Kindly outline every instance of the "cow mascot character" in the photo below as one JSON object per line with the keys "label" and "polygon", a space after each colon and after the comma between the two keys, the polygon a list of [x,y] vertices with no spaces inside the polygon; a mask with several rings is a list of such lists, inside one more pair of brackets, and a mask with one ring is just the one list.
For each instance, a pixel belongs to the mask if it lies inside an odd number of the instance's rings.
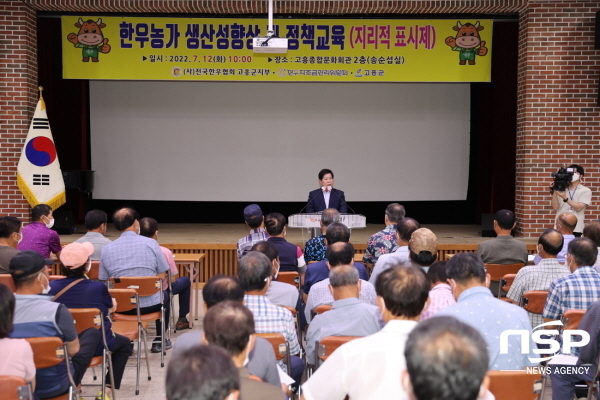
{"label": "cow mascot character", "polygon": [[99,61],[98,57],[99,53],[110,53],[111,47],[108,43],[109,40],[103,36],[101,29],[107,27],[100,18],[95,22],[91,20],[83,21],[80,17],[78,22],[73,25],[79,29],[78,34],[70,33],[67,37],[68,41],[74,44],[75,48],[82,48],[82,62],[89,62],[90,57],[93,63]]}
{"label": "cow mascot character", "polygon": [[470,23],[461,24],[459,20],[452,30],[458,31],[455,37],[449,36],[451,37],[446,38],[445,43],[452,48],[453,51],[459,51],[459,65],[466,65],[467,61],[469,65],[476,65],[475,59],[476,55],[481,56],[485,56],[489,50],[485,46],[486,42],[481,40],[479,32],[485,28],[483,27],[478,20],[474,25]]}

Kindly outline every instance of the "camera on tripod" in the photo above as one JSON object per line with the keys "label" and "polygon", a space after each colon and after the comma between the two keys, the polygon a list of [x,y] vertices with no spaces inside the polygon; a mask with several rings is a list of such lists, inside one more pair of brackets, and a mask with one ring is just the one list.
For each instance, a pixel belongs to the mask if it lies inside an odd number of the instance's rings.
{"label": "camera on tripod", "polygon": [[557,172],[553,172],[551,175],[554,179],[553,185],[550,188],[550,193],[553,193],[555,191],[564,192],[570,184],[576,168],[571,168],[561,167]]}

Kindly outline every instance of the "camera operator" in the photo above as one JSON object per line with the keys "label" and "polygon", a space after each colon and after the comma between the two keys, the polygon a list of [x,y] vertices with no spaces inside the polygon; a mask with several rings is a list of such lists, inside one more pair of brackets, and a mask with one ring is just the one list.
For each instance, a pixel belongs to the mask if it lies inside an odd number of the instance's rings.
{"label": "camera operator", "polygon": [[581,184],[581,179],[584,175],[584,168],[579,165],[573,164],[568,167],[574,170],[572,178],[565,190],[561,191],[551,189],[552,193],[552,197],[551,204],[556,213],[557,218],[562,213],[571,213],[577,215],[577,224],[574,230],[574,235],[577,237],[581,236],[585,222],[584,221],[585,210],[587,206],[591,204],[591,198],[592,194],[590,189]]}

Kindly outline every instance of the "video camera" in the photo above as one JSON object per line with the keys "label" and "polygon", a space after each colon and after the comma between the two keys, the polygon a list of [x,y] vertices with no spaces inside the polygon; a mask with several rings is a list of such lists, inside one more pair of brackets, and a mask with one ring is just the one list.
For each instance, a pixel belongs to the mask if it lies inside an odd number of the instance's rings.
{"label": "video camera", "polygon": [[564,192],[571,182],[576,168],[571,168],[561,167],[557,172],[553,172],[551,175],[554,179],[553,185],[550,188],[550,193],[553,193],[555,191]]}

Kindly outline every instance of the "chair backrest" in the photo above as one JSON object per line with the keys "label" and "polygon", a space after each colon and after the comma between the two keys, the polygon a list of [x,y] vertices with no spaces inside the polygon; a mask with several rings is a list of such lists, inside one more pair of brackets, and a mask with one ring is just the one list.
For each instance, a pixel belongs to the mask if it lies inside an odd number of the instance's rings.
{"label": "chair backrest", "polygon": [[518,272],[525,264],[521,263],[513,264],[487,264],[486,262],[485,266],[488,274],[490,274],[491,281],[499,281],[504,275],[509,274],[517,274]]}
{"label": "chair backrest", "polygon": [[571,309],[565,311],[562,318],[563,325],[563,330],[573,330],[578,329],[581,320],[586,311],[587,310]]}
{"label": "chair backrest", "polygon": [[109,289],[109,293],[111,297],[116,299],[117,304],[117,308],[115,312],[119,313],[129,311],[135,308],[137,303],[136,292],[134,289]]}
{"label": "chair backrest", "polygon": [[261,337],[269,341],[269,342],[273,348],[275,355],[276,359],[280,360],[285,358],[289,349],[288,344],[285,338],[282,334],[278,333],[261,333],[256,335]]}
{"label": "chair backrest", "polygon": [[542,314],[548,295],[548,291],[543,291],[531,290],[533,291],[528,291],[523,294],[520,304],[525,310],[535,314]]}
{"label": "chair backrest", "polygon": [[534,382],[541,379],[541,374],[529,374],[524,370],[520,371],[488,371],[487,375],[489,376],[490,380],[489,391],[494,395],[496,400],[534,400],[538,398],[538,394],[534,393]]}
{"label": "chair backrest", "polygon": [[325,312],[329,311],[332,309],[332,305],[322,304],[324,305],[320,305],[313,309],[315,315],[322,314]]}
{"label": "chair backrest", "polygon": [[319,341],[316,346],[318,358],[323,361],[324,361],[338,348],[342,345],[350,341],[361,337],[357,336],[328,336]]}
{"label": "chair backrest", "polygon": [[90,269],[86,275],[91,280],[98,280],[99,278],[99,269],[100,261],[91,261],[91,265]]}
{"label": "chair backrest", "polygon": [[110,278],[110,282],[112,282],[115,289],[126,289],[128,288],[133,289],[137,292],[139,296],[150,296],[155,294],[161,291],[162,285],[161,279],[156,276],[146,276],[144,277],[128,277]]}
{"label": "chair backrest", "polygon": [[66,357],[65,348],[62,339],[55,337],[35,337],[33,338],[25,338],[31,346],[34,357],[34,362],[36,369],[52,367],[61,363],[64,362]]}
{"label": "chair backrest", "polygon": [[52,281],[66,278],[66,276],[62,275],[49,275],[49,281]]}
{"label": "chair backrest", "polygon": [[280,306],[278,307],[284,308],[291,312],[292,316],[296,317],[297,311],[295,308],[288,306]]}
{"label": "chair backrest", "polygon": [[291,271],[280,271],[277,277],[277,281],[287,283],[296,286],[300,285],[299,284],[299,275],[297,272]]}
{"label": "chair backrest", "polygon": [[249,378],[249,379],[259,382],[263,382],[263,380],[259,377],[255,375],[251,375],[250,373]]}
{"label": "chair backrest", "polygon": [[14,293],[16,290],[16,289],[13,278],[12,277],[10,274],[0,274],[0,283],[4,284],[5,285]]}
{"label": "chair backrest", "polygon": [[101,311],[97,308],[74,308],[69,310],[74,319],[76,329],[78,334],[90,328],[94,328],[99,329],[101,326]]}
{"label": "chair backrest", "polygon": [[516,274],[506,274],[501,278],[500,282],[500,286],[503,291],[508,292],[513,283],[516,276]]}
{"label": "chair backrest", "polygon": [[2,393],[2,398],[5,400],[33,400],[33,394],[30,385],[23,378],[15,376],[0,376],[0,393]]}

